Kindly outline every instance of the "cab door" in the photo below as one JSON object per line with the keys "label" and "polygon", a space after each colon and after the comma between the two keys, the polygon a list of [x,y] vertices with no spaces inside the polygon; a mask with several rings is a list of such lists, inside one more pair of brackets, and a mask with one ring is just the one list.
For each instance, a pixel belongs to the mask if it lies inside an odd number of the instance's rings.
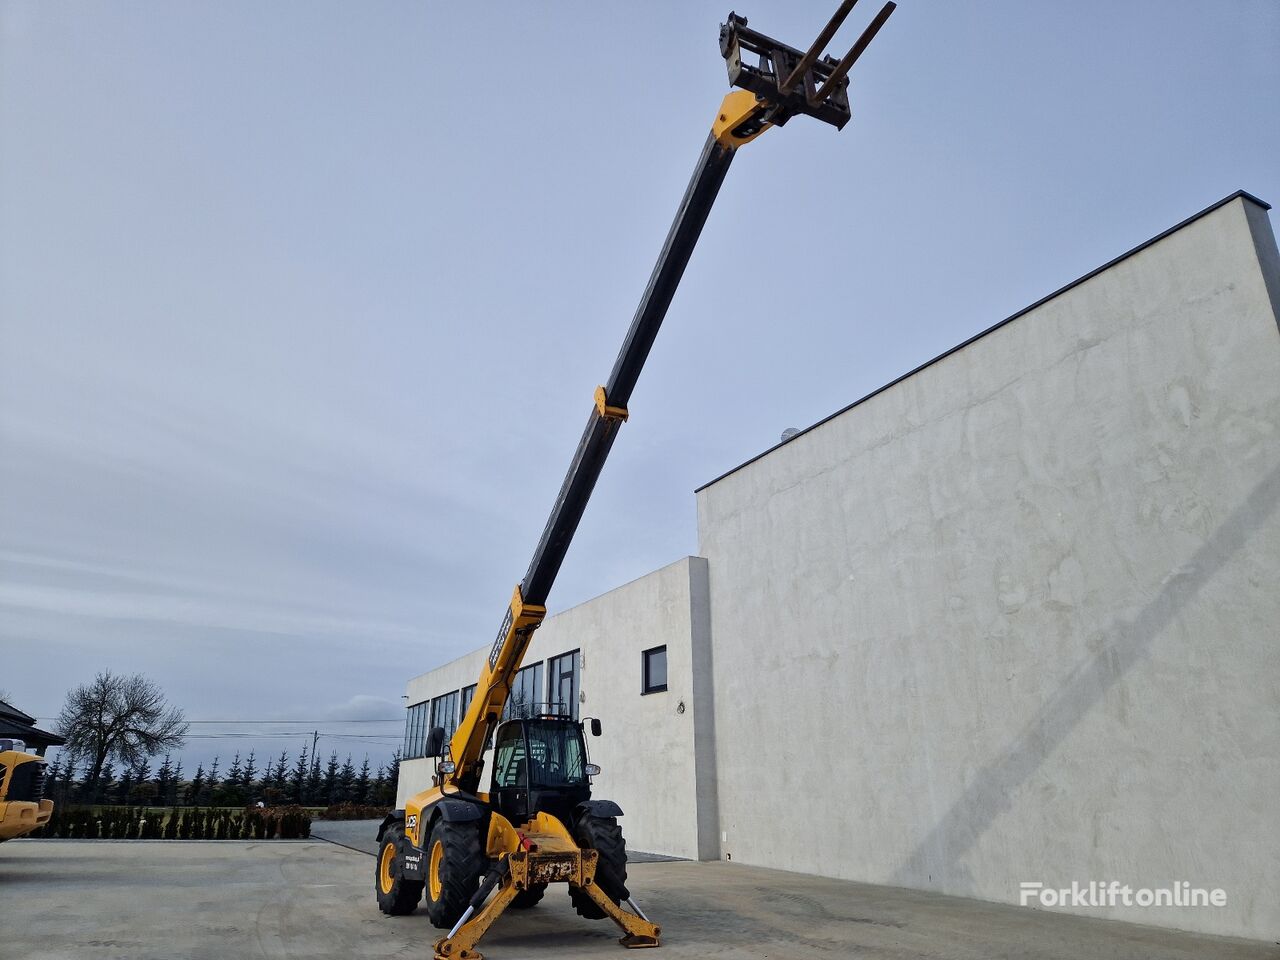
{"label": "cab door", "polygon": [[503,724],[497,732],[494,757],[493,780],[491,796],[499,813],[516,825],[526,822],[531,816],[529,805],[530,790],[529,777],[529,760],[523,722],[516,721]]}

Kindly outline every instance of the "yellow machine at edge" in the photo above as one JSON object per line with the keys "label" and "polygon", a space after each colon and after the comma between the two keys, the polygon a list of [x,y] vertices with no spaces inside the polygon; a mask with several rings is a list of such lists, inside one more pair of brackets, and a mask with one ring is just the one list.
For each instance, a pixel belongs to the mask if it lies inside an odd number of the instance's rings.
{"label": "yellow machine at edge", "polygon": [[54,803],[42,797],[45,778],[45,760],[41,757],[25,752],[25,745],[20,741],[2,740],[0,744],[0,842],[23,836],[45,825],[53,815]]}

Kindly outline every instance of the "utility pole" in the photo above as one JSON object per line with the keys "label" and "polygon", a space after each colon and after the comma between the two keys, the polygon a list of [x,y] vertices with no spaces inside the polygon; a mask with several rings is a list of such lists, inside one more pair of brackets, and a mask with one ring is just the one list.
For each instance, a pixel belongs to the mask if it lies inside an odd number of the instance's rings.
{"label": "utility pole", "polygon": [[312,762],[312,774],[314,775],[315,771],[318,770],[318,764],[316,754],[318,743],[318,730],[314,730],[313,735]]}

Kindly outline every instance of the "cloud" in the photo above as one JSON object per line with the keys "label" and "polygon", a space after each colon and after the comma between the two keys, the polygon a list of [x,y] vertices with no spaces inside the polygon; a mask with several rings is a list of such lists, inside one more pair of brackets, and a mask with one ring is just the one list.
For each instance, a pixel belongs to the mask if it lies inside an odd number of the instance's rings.
{"label": "cloud", "polygon": [[357,693],[344,703],[328,707],[324,712],[326,718],[332,720],[350,721],[383,720],[399,716],[405,710],[402,701],[393,701],[383,697]]}

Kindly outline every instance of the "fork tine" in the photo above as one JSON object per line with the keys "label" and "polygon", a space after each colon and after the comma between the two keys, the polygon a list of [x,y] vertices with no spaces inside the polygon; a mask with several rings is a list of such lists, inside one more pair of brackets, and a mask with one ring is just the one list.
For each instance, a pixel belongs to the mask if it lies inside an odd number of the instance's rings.
{"label": "fork tine", "polygon": [[849,14],[857,0],[845,0],[796,66],[780,85],[780,92],[785,93],[810,69]]}
{"label": "fork tine", "polygon": [[818,90],[810,102],[815,105],[823,102],[832,90],[836,89],[865,49],[896,8],[896,3],[890,0],[880,11],[871,23],[833,70],[829,77]]}

